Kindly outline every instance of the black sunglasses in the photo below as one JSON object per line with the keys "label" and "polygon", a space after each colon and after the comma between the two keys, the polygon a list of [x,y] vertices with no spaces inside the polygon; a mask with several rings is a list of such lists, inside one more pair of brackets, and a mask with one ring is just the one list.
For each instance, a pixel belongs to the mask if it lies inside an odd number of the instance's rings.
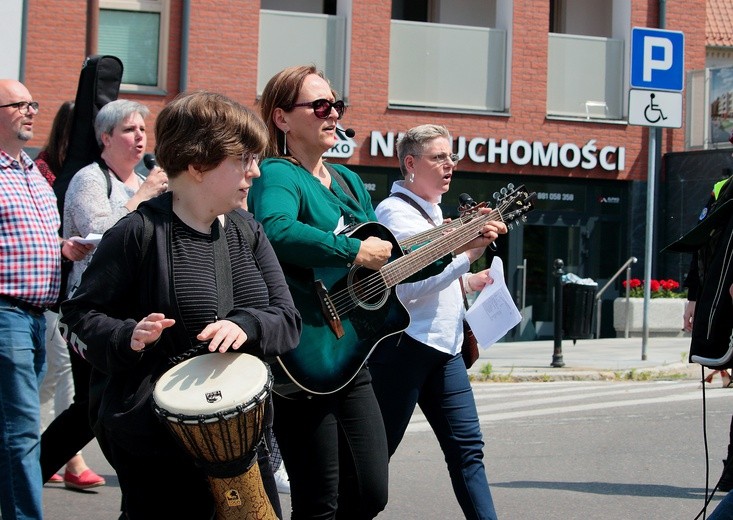
{"label": "black sunglasses", "polygon": [[330,116],[332,108],[336,110],[338,116],[337,119],[341,119],[346,109],[346,106],[343,100],[332,102],[326,99],[318,99],[311,102],[297,103],[292,105],[290,109],[297,107],[310,107],[313,109],[315,117],[322,119],[326,119]]}

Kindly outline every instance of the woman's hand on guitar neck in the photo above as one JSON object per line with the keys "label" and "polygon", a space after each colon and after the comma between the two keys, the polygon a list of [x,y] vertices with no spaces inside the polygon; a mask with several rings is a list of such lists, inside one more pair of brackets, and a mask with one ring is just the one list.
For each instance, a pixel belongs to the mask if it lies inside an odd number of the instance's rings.
{"label": "woman's hand on guitar neck", "polygon": [[359,251],[354,261],[355,264],[363,266],[373,270],[377,270],[384,266],[391,257],[392,243],[372,236],[361,242]]}
{"label": "woman's hand on guitar neck", "polygon": [[466,252],[468,255],[471,263],[483,255],[485,248],[497,238],[501,234],[507,234],[507,227],[502,221],[491,221],[484,225],[480,232],[481,235],[455,250],[456,255]]}

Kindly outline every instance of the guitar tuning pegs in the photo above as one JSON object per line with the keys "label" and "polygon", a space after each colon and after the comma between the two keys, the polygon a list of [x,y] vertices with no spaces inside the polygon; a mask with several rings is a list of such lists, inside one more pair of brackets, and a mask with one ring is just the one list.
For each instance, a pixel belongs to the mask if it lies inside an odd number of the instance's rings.
{"label": "guitar tuning pegs", "polygon": [[499,194],[498,192],[494,192],[493,194],[493,198],[496,200],[500,199],[499,198]]}
{"label": "guitar tuning pegs", "polygon": [[513,183],[509,183],[507,186],[507,189],[511,191],[514,190],[514,187]]}
{"label": "guitar tuning pegs", "polygon": [[529,220],[528,219],[526,215],[522,215],[520,220],[525,223]]}
{"label": "guitar tuning pegs", "polygon": [[508,193],[507,188],[503,187],[505,188],[501,188],[500,192],[502,196],[504,196]]}
{"label": "guitar tuning pegs", "polygon": [[508,230],[512,230],[513,228],[513,224],[515,223],[509,223],[507,226]]}

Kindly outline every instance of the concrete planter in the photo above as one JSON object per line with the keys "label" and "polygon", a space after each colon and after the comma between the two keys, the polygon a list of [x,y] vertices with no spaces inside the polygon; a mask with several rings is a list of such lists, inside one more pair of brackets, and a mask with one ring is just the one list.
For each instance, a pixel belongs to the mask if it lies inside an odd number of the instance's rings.
{"label": "concrete planter", "polygon": [[[680,337],[688,334],[682,331],[683,316],[686,300],[682,298],[656,298],[649,300],[648,320],[649,336]],[[628,309],[626,298],[616,298],[613,305],[614,327],[617,337],[624,337],[627,312],[629,316],[629,337],[641,337],[643,322],[643,298],[629,298]]]}

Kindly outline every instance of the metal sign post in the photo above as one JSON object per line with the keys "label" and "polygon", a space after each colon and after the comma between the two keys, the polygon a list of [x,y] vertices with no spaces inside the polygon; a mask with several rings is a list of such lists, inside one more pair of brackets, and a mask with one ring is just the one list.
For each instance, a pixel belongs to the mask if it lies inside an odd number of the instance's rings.
{"label": "metal sign post", "polygon": [[655,207],[654,198],[656,179],[656,127],[681,128],[682,92],[684,85],[684,33],[677,31],[632,27],[630,70],[629,115],[629,125],[649,126],[648,160],[644,281],[644,292],[641,359],[646,361],[649,329],[648,320],[648,311],[651,292],[652,256]]}

